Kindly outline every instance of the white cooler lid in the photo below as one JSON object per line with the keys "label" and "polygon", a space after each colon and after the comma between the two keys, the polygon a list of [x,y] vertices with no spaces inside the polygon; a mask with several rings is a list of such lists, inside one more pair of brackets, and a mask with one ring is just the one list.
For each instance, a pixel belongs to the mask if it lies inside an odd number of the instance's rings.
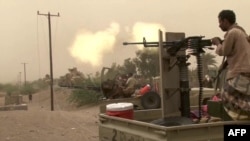
{"label": "white cooler lid", "polygon": [[133,109],[133,104],[132,103],[128,103],[124,102],[125,103],[114,103],[106,105],[106,110],[109,111],[122,111],[129,110]]}

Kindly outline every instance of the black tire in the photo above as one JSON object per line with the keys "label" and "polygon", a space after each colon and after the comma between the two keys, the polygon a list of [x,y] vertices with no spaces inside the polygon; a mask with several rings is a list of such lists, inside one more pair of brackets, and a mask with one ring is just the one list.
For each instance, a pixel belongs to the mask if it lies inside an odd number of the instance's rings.
{"label": "black tire", "polygon": [[161,99],[158,93],[151,91],[152,92],[148,92],[144,94],[141,98],[141,104],[144,109],[156,109],[161,107]]}

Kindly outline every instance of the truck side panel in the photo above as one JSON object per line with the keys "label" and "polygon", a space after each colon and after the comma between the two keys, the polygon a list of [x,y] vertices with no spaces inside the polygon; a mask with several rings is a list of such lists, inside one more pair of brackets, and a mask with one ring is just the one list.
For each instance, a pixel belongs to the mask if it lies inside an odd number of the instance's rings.
{"label": "truck side panel", "polygon": [[168,127],[157,125],[150,123],[137,120],[133,120],[116,117],[105,115],[107,114],[100,114],[99,117],[100,121],[99,128],[99,135],[100,141],[209,141],[223,141],[224,130],[223,128],[225,124],[246,124],[246,121],[228,121],[218,122],[206,123],[186,125],[178,126],[174,126]]}

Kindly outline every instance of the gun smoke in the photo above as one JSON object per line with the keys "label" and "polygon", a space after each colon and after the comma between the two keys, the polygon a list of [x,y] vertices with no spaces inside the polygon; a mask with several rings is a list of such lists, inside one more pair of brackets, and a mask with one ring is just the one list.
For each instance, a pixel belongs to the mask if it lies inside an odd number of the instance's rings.
{"label": "gun smoke", "polygon": [[[124,52],[124,50],[115,49],[119,47],[117,42],[121,40],[118,35],[121,30],[119,24],[114,22],[115,23],[111,23],[109,27],[103,30],[96,32],[92,32],[85,29],[80,31],[76,36],[74,41],[72,45],[69,49],[71,56],[75,58],[78,61],[85,63],[92,64],[90,65],[94,67],[105,66],[108,64],[103,64],[107,58],[107,60],[112,60],[112,54],[120,54],[119,57],[124,57],[123,60],[132,56],[123,56]],[[149,41],[158,41],[158,30],[160,29],[164,31],[165,30],[163,26],[159,24],[155,23],[151,23],[137,22],[130,28],[131,27],[124,28],[126,33],[121,34],[128,37],[127,39],[123,37],[122,38],[126,40],[137,41],[142,42],[143,37],[144,37]],[[138,49],[142,49],[144,47],[142,46],[138,46],[137,45]],[[121,45],[122,45],[122,43],[118,43]],[[131,38],[133,39],[129,39],[129,37]]]}
{"label": "gun smoke", "polygon": [[116,40],[116,36],[119,32],[120,28],[118,24],[116,23],[111,23],[109,28],[106,29],[102,31],[99,31],[95,33],[88,31],[84,30],[77,35],[75,40],[73,44],[70,48],[70,52],[73,57],[80,61],[85,63],[89,63],[93,66],[98,66],[102,64],[103,55],[107,53],[109,53],[113,51],[114,45]]}

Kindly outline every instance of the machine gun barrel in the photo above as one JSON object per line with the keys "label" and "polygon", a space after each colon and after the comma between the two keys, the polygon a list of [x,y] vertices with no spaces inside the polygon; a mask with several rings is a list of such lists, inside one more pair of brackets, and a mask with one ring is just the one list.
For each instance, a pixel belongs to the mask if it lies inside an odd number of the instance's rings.
{"label": "machine gun barrel", "polygon": [[147,43],[141,42],[123,42],[123,45],[143,45],[145,47],[158,47],[159,45],[159,43],[157,42],[145,42]]}
{"label": "machine gun barrel", "polygon": [[145,47],[159,47],[159,42],[147,42],[144,36],[143,41],[144,42],[123,42],[123,45],[143,45]]}

